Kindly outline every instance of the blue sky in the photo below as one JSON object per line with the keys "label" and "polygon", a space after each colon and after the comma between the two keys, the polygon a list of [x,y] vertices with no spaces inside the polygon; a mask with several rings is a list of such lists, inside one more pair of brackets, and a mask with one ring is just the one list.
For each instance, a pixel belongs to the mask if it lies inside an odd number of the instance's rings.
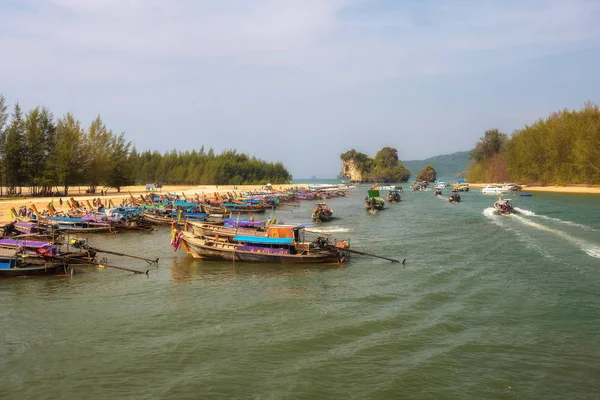
{"label": "blue sky", "polygon": [[0,92],[11,102],[19,101],[26,109],[42,103],[58,115],[70,111],[87,126],[98,113],[114,132],[124,131],[140,150],[214,148],[217,152],[233,148],[270,161],[281,160],[295,177],[334,177],[340,170],[339,154],[351,148],[372,155],[383,146],[397,147],[401,159],[410,160],[470,149],[487,128],[498,128],[509,133],[557,109],[581,107],[586,100],[600,102],[600,2],[588,0],[520,1],[265,0],[246,1],[164,0],[1,0],[0,9]]}

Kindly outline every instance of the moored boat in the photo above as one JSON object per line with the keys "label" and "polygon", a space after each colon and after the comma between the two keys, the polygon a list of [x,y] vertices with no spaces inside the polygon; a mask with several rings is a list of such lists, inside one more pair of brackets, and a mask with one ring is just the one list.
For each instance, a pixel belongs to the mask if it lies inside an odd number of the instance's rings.
{"label": "moored boat", "polygon": [[269,227],[268,237],[246,236],[240,235],[233,237],[218,237],[198,236],[188,232],[174,232],[172,243],[176,249],[180,246],[189,254],[195,258],[215,260],[243,262],[278,263],[338,263],[342,258],[341,249],[329,243],[328,239],[320,238],[312,242],[303,242],[304,226],[298,225]]}
{"label": "moored boat", "polygon": [[37,275],[54,275],[61,272],[67,272],[67,268],[65,264],[56,262],[46,262],[39,258],[36,263],[32,258],[24,258],[18,254],[18,249],[0,248],[0,277],[11,277]]}
{"label": "moored boat", "polygon": [[498,185],[488,185],[481,189],[481,193],[486,194],[496,194],[501,193],[507,191],[502,186]]}

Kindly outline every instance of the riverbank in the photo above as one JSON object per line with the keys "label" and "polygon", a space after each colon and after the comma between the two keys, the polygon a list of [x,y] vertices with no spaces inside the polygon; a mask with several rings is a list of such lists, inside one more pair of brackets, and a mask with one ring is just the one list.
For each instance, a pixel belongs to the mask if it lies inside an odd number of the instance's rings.
{"label": "riverbank", "polygon": [[[160,194],[175,193],[181,195],[182,193],[188,196],[203,195],[214,195],[214,193],[241,192],[260,190],[264,187],[260,185],[202,185],[198,186],[192,185],[164,185],[161,190],[151,191],[147,191],[144,185],[130,186],[122,188],[120,193],[115,189],[107,189],[105,195],[95,194],[85,194],[85,188],[71,188],[69,195],[60,197],[20,197],[0,198],[0,224],[5,224],[11,222],[10,213],[10,209],[14,206],[16,210],[21,206],[31,207],[35,205],[39,211],[45,210],[48,204],[52,201],[57,211],[67,211],[68,207],[66,203],[67,199],[73,198],[78,201],[91,201],[96,198],[101,198],[103,203],[112,200],[115,205],[120,204],[123,200],[130,197],[130,193],[135,197],[139,198],[140,194],[156,193]],[[310,186],[305,184],[284,184],[273,186],[274,190],[284,190],[294,187],[305,187]],[[64,200],[62,206],[60,204],[60,199]]]}
{"label": "riverbank", "polygon": [[[523,191],[536,192],[549,192],[562,193],[585,194],[600,194],[600,186],[585,186],[581,185],[561,186],[546,186],[526,185],[522,185]],[[488,185],[493,185],[496,183],[469,183],[470,187],[477,188],[481,188]]]}

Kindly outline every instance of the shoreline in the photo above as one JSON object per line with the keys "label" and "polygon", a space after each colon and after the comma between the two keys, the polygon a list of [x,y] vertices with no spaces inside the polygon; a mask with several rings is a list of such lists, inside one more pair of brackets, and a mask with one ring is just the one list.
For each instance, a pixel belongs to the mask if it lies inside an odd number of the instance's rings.
{"label": "shoreline", "polygon": [[[146,191],[145,185],[140,185],[136,186],[129,186],[122,188],[120,194],[113,188],[107,190],[107,194],[103,196],[99,194],[79,193],[77,187],[71,188],[69,195],[65,196],[43,197],[33,197],[29,196],[4,198],[0,198],[0,224],[4,225],[13,221],[10,216],[10,210],[13,206],[17,211],[20,206],[27,206],[28,208],[35,204],[39,211],[46,210],[47,205],[52,202],[57,211],[66,211],[69,209],[65,200],[72,198],[78,201],[85,201],[100,198],[103,203],[107,202],[111,200],[118,206],[124,198],[130,198],[130,192],[136,199],[141,194],[146,194],[155,193],[160,194],[175,193],[180,195],[183,194],[195,196],[196,193],[200,195],[205,194],[209,196],[213,195],[217,193],[221,194],[229,192],[244,192],[257,190],[261,190],[264,185],[236,185],[236,189],[231,185],[164,185],[161,190],[150,191]],[[273,185],[273,191],[284,190],[296,187],[308,187],[310,184],[283,184],[281,185]],[[60,199],[63,199],[63,206],[60,205]]]}
{"label": "shoreline", "polygon": [[[521,191],[528,192],[544,192],[559,193],[582,194],[600,194],[600,186],[588,186],[584,185],[578,186],[566,186],[550,185],[546,186],[530,185],[522,185],[523,190]],[[499,183],[469,183],[469,186],[475,188],[481,188],[488,185],[495,185]]]}

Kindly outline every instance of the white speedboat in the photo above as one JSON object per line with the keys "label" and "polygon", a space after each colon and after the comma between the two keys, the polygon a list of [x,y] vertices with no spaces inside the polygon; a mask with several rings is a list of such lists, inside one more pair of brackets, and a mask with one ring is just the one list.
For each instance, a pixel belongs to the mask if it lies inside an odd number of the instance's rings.
{"label": "white speedboat", "polygon": [[501,193],[507,191],[507,189],[504,189],[502,186],[498,185],[488,185],[483,188],[482,187],[481,193],[486,194],[496,194]]}
{"label": "white speedboat", "polygon": [[444,190],[447,186],[445,182],[440,180],[436,185],[435,187],[443,190],[443,188]]}

